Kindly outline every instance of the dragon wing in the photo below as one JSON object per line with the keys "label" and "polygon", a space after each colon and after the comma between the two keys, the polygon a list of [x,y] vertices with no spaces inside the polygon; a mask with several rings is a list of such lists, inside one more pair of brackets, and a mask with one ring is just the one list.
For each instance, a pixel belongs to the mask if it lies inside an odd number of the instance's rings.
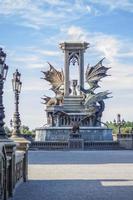
{"label": "dragon wing", "polygon": [[109,75],[106,74],[106,73],[109,68],[106,67],[102,65],[102,60],[103,62],[104,58],[98,62],[95,66],[89,67],[89,64],[87,67],[86,72],[85,76],[86,74],[86,80],[91,87],[97,89],[95,88],[99,87],[98,85],[98,81],[99,81],[103,78]]}
{"label": "dragon wing", "polygon": [[91,94],[87,96],[85,101],[85,105],[90,105],[97,102],[103,101],[105,99],[110,98],[112,98],[107,95],[112,94],[108,91],[103,91],[105,92],[100,92],[96,94]]}
{"label": "dragon wing", "polygon": [[63,84],[64,84],[64,75],[63,70],[61,71],[56,70],[50,63],[48,63],[50,67],[51,68],[47,71],[42,71],[43,75],[45,76],[42,78],[49,82],[52,86],[51,90],[52,90],[56,93],[59,87]]}
{"label": "dragon wing", "polygon": [[41,104],[47,104],[48,102],[51,98],[45,95],[43,96],[45,97],[41,98],[44,102]]}

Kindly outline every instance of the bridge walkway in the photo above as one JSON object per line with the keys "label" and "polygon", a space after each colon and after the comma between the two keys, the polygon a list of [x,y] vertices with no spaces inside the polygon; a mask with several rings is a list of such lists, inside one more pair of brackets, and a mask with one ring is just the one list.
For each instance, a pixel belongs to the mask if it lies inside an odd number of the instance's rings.
{"label": "bridge walkway", "polygon": [[133,151],[122,151],[116,150],[118,151],[29,151],[29,181],[26,183],[22,183],[16,190],[13,200],[78,200],[133,200]]}

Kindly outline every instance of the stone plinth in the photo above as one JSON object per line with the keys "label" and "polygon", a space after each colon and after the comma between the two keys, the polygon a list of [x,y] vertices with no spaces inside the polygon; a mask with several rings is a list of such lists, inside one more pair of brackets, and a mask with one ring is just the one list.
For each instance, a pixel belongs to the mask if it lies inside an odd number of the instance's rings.
{"label": "stone plinth", "polygon": [[[68,141],[70,137],[69,137],[71,133],[71,127],[44,127],[40,128],[37,128],[36,130],[36,134],[35,141]],[[80,127],[80,131],[81,139],[84,139],[84,141],[111,141],[113,140],[112,133],[112,129],[108,129],[104,127]]]}

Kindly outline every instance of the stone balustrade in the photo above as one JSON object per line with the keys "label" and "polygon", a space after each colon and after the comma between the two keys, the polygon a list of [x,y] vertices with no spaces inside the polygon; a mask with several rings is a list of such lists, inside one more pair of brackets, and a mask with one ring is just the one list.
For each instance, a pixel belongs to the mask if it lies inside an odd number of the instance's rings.
{"label": "stone balustrade", "polygon": [[23,181],[24,175],[23,167],[24,157],[24,153],[26,152],[20,151],[16,151],[15,167],[15,173],[16,171],[15,176],[15,184],[20,183],[18,182]]}
{"label": "stone balustrade", "polygon": [[128,133],[124,134],[120,133],[122,134],[118,134],[117,137],[120,138],[133,138],[133,133]]}
{"label": "stone balustrade", "polygon": [[119,145],[117,141],[104,141],[100,142],[98,141],[94,142],[86,141],[84,144],[84,149],[87,150],[116,150],[120,149]]}
{"label": "stone balustrade", "polygon": [[119,146],[126,149],[131,150],[133,149],[133,133],[123,134],[122,133],[117,135],[117,139],[119,143]]}
{"label": "stone balustrade", "polygon": [[74,139],[71,141],[72,140],[64,141],[44,141],[46,142],[36,141],[31,143],[30,148],[32,150],[39,150],[37,149],[44,150],[113,150],[122,149],[117,141],[96,141],[98,142],[90,141],[84,141],[81,139]]}
{"label": "stone balustrade", "polygon": [[62,141],[57,142],[59,141],[49,141],[45,142],[41,141],[43,142],[39,141],[35,141],[31,143],[30,148],[31,149],[36,150],[37,149],[52,150],[63,150],[68,149],[68,142]]}
{"label": "stone balustrade", "polygon": [[[26,181],[25,177],[27,176],[27,168],[28,162],[24,162],[28,159],[26,159],[26,155],[27,155],[25,150],[17,150],[16,148],[16,144],[12,142],[10,144],[10,142],[8,143],[0,142],[0,200],[6,200],[13,196],[15,189],[22,181]],[[12,153],[11,151],[12,148]]]}

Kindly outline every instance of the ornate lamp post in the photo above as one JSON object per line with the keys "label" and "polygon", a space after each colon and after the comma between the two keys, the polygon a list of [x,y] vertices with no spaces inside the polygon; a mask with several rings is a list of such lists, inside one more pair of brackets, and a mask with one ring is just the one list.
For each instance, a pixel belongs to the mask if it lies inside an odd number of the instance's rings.
{"label": "ornate lamp post", "polygon": [[13,129],[12,136],[13,141],[18,144],[17,147],[18,150],[21,150],[25,152],[24,155],[24,159],[23,163],[24,163],[23,167],[24,173],[24,181],[28,180],[27,179],[28,169],[27,165],[28,167],[28,150],[30,142],[25,139],[25,138],[21,136],[20,131],[20,127],[21,123],[19,111],[19,95],[21,91],[22,83],[20,79],[21,79],[21,75],[18,71],[17,68],[14,74],[13,72],[13,76],[12,83],[13,89],[15,96],[15,112],[13,118],[14,119],[10,121],[10,124],[13,125]]}
{"label": "ornate lamp post", "polygon": [[0,49],[0,139],[8,139],[8,138],[5,132],[4,128],[4,124],[5,124],[3,120],[5,117],[4,111],[3,100],[3,92],[4,82],[6,79],[8,70],[8,66],[5,63],[6,58],[6,54],[3,51],[1,47]]}
{"label": "ornate lamp post", "polygon": [[21,74],[19,73],[17,69],[16,70],[15,74],[14,72],[13,75],[12,84],[14,93],[15,95],[15,112],[13,118],[13,125],[14,129],[12,133],[12,137],[19,137],[20,135],[20,127],[21,123],[19,111],[19,95],[21,91],[22,81],[21,83],[20,77],[21,79]]}
{"label": "ornate lamp post", "polygon": [[124,126],[125,122],[125,120],[123,118],[121,121],[121,115],[119,114],[117,114],[117,120],[114,119],[114,125],[118,127],[118,135],[122,134],[121,133],[121,127]]}

